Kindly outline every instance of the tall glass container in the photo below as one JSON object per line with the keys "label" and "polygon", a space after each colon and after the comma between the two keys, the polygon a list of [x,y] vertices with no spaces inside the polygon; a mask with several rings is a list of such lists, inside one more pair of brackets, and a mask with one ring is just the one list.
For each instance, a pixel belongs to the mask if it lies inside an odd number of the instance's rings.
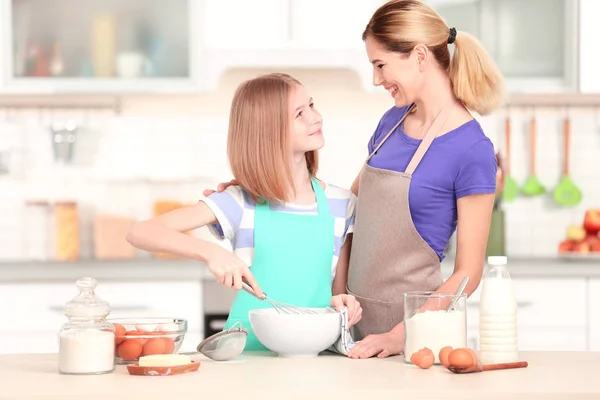
{"label": "tall glass container", "polygon": [[[410,362],[411,355],[426,347],[432,350],[435,358],[434,363],[439,364],[439,352],[443,347],[450,346],[454,348],[467,348],[466,313],[466,294],[457,296],[453,293],[418,291],[404,293],[405,348],[404,353],[405,362]],[[456,302],[450,311],[446,310],[455,298]]]}

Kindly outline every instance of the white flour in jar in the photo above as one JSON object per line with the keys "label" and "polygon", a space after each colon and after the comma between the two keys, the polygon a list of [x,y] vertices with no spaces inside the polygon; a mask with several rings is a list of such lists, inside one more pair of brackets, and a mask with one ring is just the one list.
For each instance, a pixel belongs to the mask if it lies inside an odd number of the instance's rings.
{"label": "white flour in jar", "polygon": [[86,331],[76,330],[61,333],[59,337],[59,372],[67,374],[89,374],[110,372],[114,370],[115,366],[115,336],[113,332],[108,331],[90,330]]}
{"label": "white flour in jar", "polygon": [[463,348],[467,347],[466,328],[466,312],[457,310],[446,312],[446,310],[428,310],[417,314],[405,320],[405,359],[410,360],[411,355],[425,347],[429,348],[433,353],[435,357],[435,363],[439,363],[439,352],[443,347],[450,346],[454,348]]}

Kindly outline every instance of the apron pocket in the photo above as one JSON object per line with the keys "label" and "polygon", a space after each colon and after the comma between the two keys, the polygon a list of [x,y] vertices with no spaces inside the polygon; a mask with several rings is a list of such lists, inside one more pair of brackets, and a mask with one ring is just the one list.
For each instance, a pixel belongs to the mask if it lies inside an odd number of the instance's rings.
{"label": "apron pocket", "polygon": [[404,313],[403,302],[389,302],[365,297],[355,294],[346,288],[348,294],[354,296],[360,303],[363,310],[361,319],[352,329],[352,334],[355,341],[361,340],[369,334],[380,334],[388,332],[403,320]]}

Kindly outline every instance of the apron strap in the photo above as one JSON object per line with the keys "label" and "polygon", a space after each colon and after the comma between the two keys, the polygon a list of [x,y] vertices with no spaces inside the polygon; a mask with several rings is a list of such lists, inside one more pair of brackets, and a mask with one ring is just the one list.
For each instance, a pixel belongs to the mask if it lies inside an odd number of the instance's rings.
{"label": "apron strap", "polygon": [[323,189],[321,187],[317,179],[312,177],[311,181],[314,193],[316,198],[318,211],[318,215],[329,215],[329,209],[328,200]]}
{"label": "apron strap", "polygon": [[402,122],[403,122],[407,115],[414,111],[416,107],[414,103],[409,109],[402,117],[390,130],[380,142],[373,151],[368,157],[366,161],[367,162],[372,158],[379,149],[391,135]]}
{"label": "apron strap", "polygon": [[405,171],[405,174],[412,175],[421,161],[433,141],[438,135],[443,125],[450,114],[451,109],[450,104],[445,105],[435,118],[422,140],[415,153],[409,163]]}

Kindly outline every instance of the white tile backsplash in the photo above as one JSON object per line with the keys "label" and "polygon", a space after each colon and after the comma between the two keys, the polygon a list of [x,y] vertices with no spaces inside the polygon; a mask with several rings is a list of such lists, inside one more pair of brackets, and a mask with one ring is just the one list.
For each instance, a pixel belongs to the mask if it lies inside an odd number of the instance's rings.
{"label": "white tile backsplash", "polygon": [[[125,99],[125,113],[118,117],[87,112],[83,117],[75,116],[84,124],[79,134],[74,165],[67,166],[55,165],[47,123],[59,115],[17,114],[20,145],[15,148],[24,161],[22,174],[0,175],[0,258],[22,258],[23,236],[36,227],[27,226],[23,217],[23,204],[26,199],[76,199],[82,206],[81,257],[92,257],[91,219],[96,212],[125,215],[140,219],[151,217],[153,202],[157,200],[176,200],[193,203],[201,197],[203,188],[215,188],[217,183],[231,179],[226,153],[229,104],[235,87],[240,80],[256,75],[260,71],[234,71],[221,84],[222,90],[213,95],[178,97],[169,100],[158,97]],[[535,109],[537,127],[536,171],[549,193],[535,198],[519,197],[514,203],[503,203],[506,215],[507,253],[513,256],[554,256],[559,241],[563,239],[567,225],[581,223],[585,209],[600,206],[600,171],[597,160],[600,153],[600,119],[593,109],[572,110],[571,175],[583,192],[583,202],[573,209],[562,209],[553,204],[551,192],[559,181],[562,168],[562,120],[565,110]],[[324,118],[325,147],[320,154],[320,177],[332,183],[349,188],[365,159],[367,143],[380,117],[392,104],[387,94],[364,94],[356,77],[343,71],[293,72],[310,90]],[[529,174],[529,122],[533,112],[528,109],[511,109],[512,135],[511,174],[522,186]],[[504,123],[505,109],[494,115],[479,119],[486,133],[501,153],[505,154]]]}

